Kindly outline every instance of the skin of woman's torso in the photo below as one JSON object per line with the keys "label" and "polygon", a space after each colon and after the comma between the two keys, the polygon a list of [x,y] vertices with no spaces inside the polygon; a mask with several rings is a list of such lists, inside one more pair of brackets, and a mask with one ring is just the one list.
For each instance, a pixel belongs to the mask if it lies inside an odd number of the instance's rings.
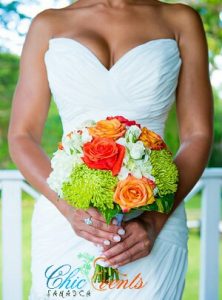
{"label": "skin of woman's torso", "polygon": [[99,59],[106,68],[110,69],[121,56],[130,49],[147,41],[156,39],[169,38],[176,39],[179,45],[180,39],[180,22],[178,19],[178,13],[189,8],[182,4],[170,4],[164,3],[154,0],[128,1],[84,0],[80,0],[68,6],[60,9],[48,9],[43,12],[48,21],[46,30],[47,30],[49,38],[63,37],[73,39],[78,41],[90,49]]}

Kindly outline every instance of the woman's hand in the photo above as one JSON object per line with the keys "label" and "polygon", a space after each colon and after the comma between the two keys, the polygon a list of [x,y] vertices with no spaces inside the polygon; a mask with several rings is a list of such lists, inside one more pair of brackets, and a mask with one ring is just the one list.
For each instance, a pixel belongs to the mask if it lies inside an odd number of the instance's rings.
{"label": "woman's hand", "polygon": [[159,233],[162,229],[164,225],[173,211],[170,214],[160,213],[153,211],[147,212],[149,211],[144,212],[141,216],[126,222],[122,222],[122,225],[126,232],[122,239],[118,244],[114,245],[110,245],[107,250],[102,253],[107,259],[108,263],[113,266],[120,266],[136,260],[143,257],[147,256],[151,251],[155,241]]}
{"label": "woman's hand", "polygon": [[157,236],[157,231],[155,226],[153,222],[145,222],[139,218],[135,218],[135,219],[122,223],[123,227],[126,231],[126,233],[123,238],[122,241],[115,245],[114,245],[107,250],[102,253],[107,259],[109,265],[118,267],[146,256],[150,253],[154,244],[155,240]]}
{"label": "woman's hand", "polygon": [[[125,230],[121,226],[117,226],[115,221],[110,225],[107,224],[104,218],[97,209],[93,208],[89,208],[88,210],[76,209],[71,206],[64,200],[60,199],[57,206],[60,211],[66,218],[70,223],[73,229],[77,235],[103,247],[104,250],[108,249],[107,246],[112,246],[121,241],[121,236],[125,234]],[[92,225],[85,224],[84,219],[91,217],[92,219]]]}

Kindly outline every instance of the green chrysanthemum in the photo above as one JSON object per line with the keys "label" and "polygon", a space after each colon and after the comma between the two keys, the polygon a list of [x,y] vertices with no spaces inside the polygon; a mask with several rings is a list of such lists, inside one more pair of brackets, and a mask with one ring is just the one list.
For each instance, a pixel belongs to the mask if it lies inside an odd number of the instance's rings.
{"label": "green chrysanthemum", "polygon": [[81,164],[74,167],[71,173],[69,181],[63,183],[62,190],[64,199],[71,205],[77,208],[83,209],[87,209],[92,206],[98,208],[102,212],[108,209],[113,209],[114,206],[113,201],[113,194],[118,181],[118,178],[112,175],[112,172],[108,170],[101,170],[88,168],[85,164]]}
{"label": "green chrysanthemum", "polygon": [[166,149],[162,149],[164,150],[153,151],[151,152],[150,159],[152,165],[152,169],[151,174],[155,177],[155,181],[158,189],[158,193],[160,197],[169,194],[175,193],[177,189],[178,175],[178,170],[174,162],[173,161],[171,153]]}

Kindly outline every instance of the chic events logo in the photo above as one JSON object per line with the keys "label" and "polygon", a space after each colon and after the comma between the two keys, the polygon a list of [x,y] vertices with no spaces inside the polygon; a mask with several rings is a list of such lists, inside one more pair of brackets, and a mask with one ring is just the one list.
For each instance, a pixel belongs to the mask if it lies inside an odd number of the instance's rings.
{"label": "chic events logo", "polygon": [[139,289],[143,288],[145,284],[142,277],[141,273],[134,274],[129,277],[126,273],[122,273],[118,270],[119,278],[108,282],[103,281],[96,284],[93,280],[93,276],[90,273],[90,271],[95,264],[98,259],[108,261],[108,259],[104,257],[95,258],[94,256],[91,256],[87,253],[81,253],[77,256],[83,261],[82,265],[75,267],[69,264],[63,264],[58,266],[50,265],[45,271],[46,284],[48,291],[48,297],[52,296],[54,297],[65,298],[78,296],[85,297],[91,297],[90,284],[93,289],[101,292],[109,290],[118,289]]}

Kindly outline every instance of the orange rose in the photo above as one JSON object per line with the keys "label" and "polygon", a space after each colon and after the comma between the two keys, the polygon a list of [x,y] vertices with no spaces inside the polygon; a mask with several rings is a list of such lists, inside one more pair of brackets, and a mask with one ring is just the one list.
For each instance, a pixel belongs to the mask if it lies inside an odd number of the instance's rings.
{"label": "orange rose", "polygon": [[84,155],[82,159],[88,167],[96,169],[103,169],[110,170],[112,171],[112,175],[114,176],[118,174],[121,168],[123,159],[125,154],[125,147],[117,143],[110,138],[102,138],[96,137],[98,138],[95,138],[90,142],[85,143],[83,146],[83,151]]}
{"label": "orange rose", "polygon": [[117,119],[112,119],[110,120],[101,120],[96,123],[95,126],[89,127],[88,128],[89,133],[94,137],[100,137],[111,138],[115,140],[123,136],[124,136],[125,132],[126,132],[126,128],[125,124],[123,124]]}
{"label": "orange rose", "polygon": [[114,194],[114,202],[120,205],[120,208],[121,206],[123,212],[128,212],[133,208],[143,206],[148,204],[152,204],[155,200],[152,187],[149,182],[148,178],[143,177],[139,179],[131,175],[127,175],[129,176],[124,180],[119,181],[117,185],[117,187]]}
{"label": "orange rose", "polygon": [[162,138],[159,135],[152,131],[147,129],[148,128],[144,127],[142,129],[141,135],[140,133],[139,140],[141,140],[144,144],[144,145],[152,150],[160,150],[166,148],[166,145]]}

